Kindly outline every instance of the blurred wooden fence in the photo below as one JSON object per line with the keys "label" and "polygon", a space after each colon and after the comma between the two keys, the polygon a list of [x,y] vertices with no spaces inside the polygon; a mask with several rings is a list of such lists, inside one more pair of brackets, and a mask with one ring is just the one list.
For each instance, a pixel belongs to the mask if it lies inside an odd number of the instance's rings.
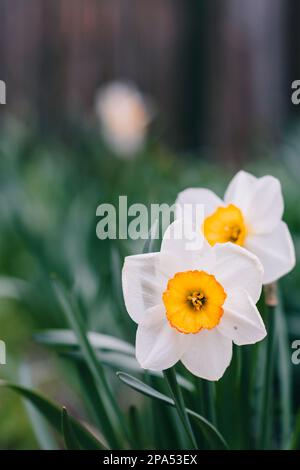
{"label": "blurred wooden fence", "polygon": [[100,84],[115,78],[132,79],[146,92],[153,96],[161,113],[162,132],[172,143],[187,147],[209,142],[217,143],[224,158],[234,158],[242,153],[255,129],[275,133],[281,127],[286,108],[284,101],[290,64],[287,52],[288,41],[292,33],[289,29],[294,20],[289,13],[297,11],[296,0],[252,0],[248,2],[239,0],[188,0],[0,0],[0,78],[7,83],[7,110],[35,117],[51,126],[60,124],[62,119],[89,114],[92,110],[95,91]]}
{"label": "blurred wooden fence", "polygon": [[[6,81],[8,90],[8,109],[19,112],[29,107],[37,112],[39,117],[54,122],[60,121],[62,116],[75,115],[92,109],[95,91],[101,83],[116,78],[125,78],[134,80],[143,90],[154,95],[159,107],[168,118],[162,121],[167,128],[163,130],[175,136],[185,134],[179,130],[184,124],[183,119],[189,99],[183,99],[185,83],[190,72],[190,55],[187,51],[192,48],[193,33],[190,29],[193,20],[192,11],[197,2],[190,1],[190,8],[181,0],[72,0],[0,0],[0,77]],[[190,93],[186,89],[186,97]]]}

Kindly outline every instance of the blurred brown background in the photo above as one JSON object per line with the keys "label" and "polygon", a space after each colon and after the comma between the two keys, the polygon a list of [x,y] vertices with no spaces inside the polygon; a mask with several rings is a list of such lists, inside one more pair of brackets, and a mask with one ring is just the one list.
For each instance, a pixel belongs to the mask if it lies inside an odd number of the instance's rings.
{"label": "blurred brown background", "polygon": [[14,113],[30,121],[54,130],[63,130],[65,123],[91,116],[95,91],[101,83],[114,79],[132,79],[142,90],[152,96],[159,110],[160,132],[168,143],[178,148],[190,149],[213,144],[222,158],[237,160],[243,159],[253,140],[280,138],[282,129],[297,110],[290,102],[291,81],[300,77],[299,26],[300,3],[295,0],[225,0],[25,0],[0,0],[0,77],[7,83],[7,102],[5,113]]}

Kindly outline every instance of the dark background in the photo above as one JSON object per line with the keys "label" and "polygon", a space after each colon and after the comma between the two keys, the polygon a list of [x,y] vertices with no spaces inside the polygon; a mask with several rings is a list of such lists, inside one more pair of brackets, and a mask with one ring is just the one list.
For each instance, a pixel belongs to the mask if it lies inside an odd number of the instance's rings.
{"label": "dark background", "polygon": [[295,0],[229,0],[223,1],[209,0],[77,0],[0,0],[0,77],[7,82],[7,113],[13,112],[50,130],[64,132],[64,127],[91,114],[95,92],[99,84],[118,78],[131,79],[145,92],[149,93],[159,105],[160,134],[172,147],[190,150],[208,145],[217,149],[218,158],[239,161],[248,157],[251,146],[261,139],[280,139],[287,122],[299,112],[290,102],[290,82],[300,77],[299,24],[300,3]]}

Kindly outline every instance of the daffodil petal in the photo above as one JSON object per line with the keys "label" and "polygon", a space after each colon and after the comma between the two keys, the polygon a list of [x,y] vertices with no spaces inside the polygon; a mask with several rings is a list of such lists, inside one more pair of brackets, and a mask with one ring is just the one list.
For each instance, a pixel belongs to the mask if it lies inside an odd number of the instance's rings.
{"label": "daffodil petal", "polygon": [[158,304],[162,304],[162,291],[159,274],[157,268],[159,264],[159,253],[151,253],[149,254],[136,255],[126,257],[122,273],[122,280],[123,294],[126,307],[127,310],[132,319],[137,323],[143,320],[147,309]]}
{"label": "daffodil petal", "polygon": [[282,218],[284,207],[280,181],[272,176],[265,176],[261,178],[258,178],[254,187],[253,195],[250,199],[249,206],[245,213],[245,217],[246,221],[249,225],[249,231],[253,231],[255,234],[264,233],[270,233],[278,224]]}
{"label": "daffodil petal", "polygon": [[252,196],[256,184],[257,178],[250,173],[243,171],[239,171],[233,178],[229,184],[225,193],[224,198],[225,204],[233,204],[241,209],[243,213],[248,209],[249,205],[249,201]]}
{"label": "daffodil petal", "polygon": [[224,244],[216,244],[213,249],[216,256],[216,262],[212,273],[224,288],[227,293],[238,287],[243,288],[248,292],[255,304],[260,297],[262,286],[263,269],[262,265],[257,257],[243,248],[231,243],[226,243]]}
{"label": "daffodil petal", "polygon": [[161,322],[166,320],[166,316],[165,309],[163,305],[156,305],[156,306],[148,308],[146,311],[143,319],[140,323],[140,325],[146,328],[150,328],[156,326],[161,323]]}
{"label": "daffodil petal", "polygon": [[246,291],[241,289],[237,289],[232,291],[225,301],[224,308],[224,313],[218,328],[221,333],[233,341],[237,345],[253,344],[263,339],[267,333],[261,317],[254,303]]}
{"label": "daffodil petal", "polygon": [[224,205],[223,202],[215,193],[208,189],[202,188],[189,188],[179,193],[176,202],[177,207],[176,212],[176,217],[177,219],[182,213],[184,205],[191,205],[195,206],[201,204],[203,205],[204,213],[202,214],[206,217],[213,212],[219,207]]}
{"label": "daffodil petal", "polygon": [[170,368],[179,361],[186,347],[185,335],[180,333],[169,325],[165,315],[160,318],[160,313],[157,311],[155,312],[151,311],[154,317],[152,322],[149,317],[147,322],[139,324],[136,337],[136,357],[142,368],[161,371]]}
{"label": "daffodil petal", "polygon": [[247,237],[245,247],[256,255],[260,260],[264,268],[263,284],[267,284],[275,281],[292,270],[295,265],[295,252],[293,242],[287,226],[284,222],[280,222],[274,231],[270,234],[252,235]]}
{"label": "daffodil petal", "polygon": [[268,175],[260,178],[257,178],[246,172],[240,171],[233,179],[229,185],[224,197],[225,203],[232,203],[241,209],[246,222],[248,226],[249,231],[256,234],[261,233],[269,233],[277,226],[283,215],[284,203],[280,183],[278,179]]}
{"label": "daffodil petal", "polygon": [[179,271],[194,269],[210,270],[210,268],[214,262],[214,254],[210,245],[208,244],[200,230],[196,231],[192,228],[191,224],[179,219],[172,223],[167,229],[164,235],[161,246],[161,251],[162,257],[167,254],[175,257],[176,265]]}
{"label": "daffodil petal", "polygon": [[232,354],[232,341],[220,333],[216,328],[212,330],[202,330],[198,333],[194,335],[189,335],[189,344],[181,359],[183,364],[192,374],[205,379],[214,381],[220,379],[231,362]]}

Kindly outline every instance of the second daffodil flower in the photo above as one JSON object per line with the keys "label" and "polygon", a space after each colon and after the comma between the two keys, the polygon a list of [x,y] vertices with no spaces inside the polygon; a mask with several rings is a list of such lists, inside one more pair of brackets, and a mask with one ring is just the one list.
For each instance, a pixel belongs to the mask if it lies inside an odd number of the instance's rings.
{"label": "second daffodil flower", "polygon": [[245,248],[255,254],[260,260],[264,269],[263,284],[272,283],[290,271],[295,266],[295,255],[293,243],[287,225],[282,220],[284,204],[279,180],[271,176],[266,176],[258,178],[244,171],[239,171],[230,183],[225,193],[224,201],[207,188],[189,188],[180,193],[176,201],[178,209],[177,217],[180,217],[185,205],[204,205],[204,219],[200,227],[195,228],[202,231],[208,242],[213,246],[218,243],[230,242]]}
{"label": "second daffodil flower", "polygon": [[[231,360],[232,354],[232,342],[241,345],[254,343],[263,339],[266,334],[265,326],[255,305],[261,294],[263,268],[257,257],[236,245],[229,243],[212,247],[204,239],[200,232],[189,231],[180,219],[169,226],[164,236],[160,252],[130,256],[125,259],[122,276],[123,290],[126,307],[130,316],[138,325],[136,339],[136,357],[142,368],[161,371],[169,368],[179,361],[194,375],[210,380],[217,380],[223,375]],[[193,250],[190,244],[193,238]]]}
{"label": "second daffodil flower", "polygon": [[113,82],[100,88],[96,95],[95,104],[95,110],[100,122],[103,136],[106,142],[118,156],[125,159],[132,158],[143,147],[146,136],[147,128],[152,118],[149,101],[134,85],[124,82]]}

